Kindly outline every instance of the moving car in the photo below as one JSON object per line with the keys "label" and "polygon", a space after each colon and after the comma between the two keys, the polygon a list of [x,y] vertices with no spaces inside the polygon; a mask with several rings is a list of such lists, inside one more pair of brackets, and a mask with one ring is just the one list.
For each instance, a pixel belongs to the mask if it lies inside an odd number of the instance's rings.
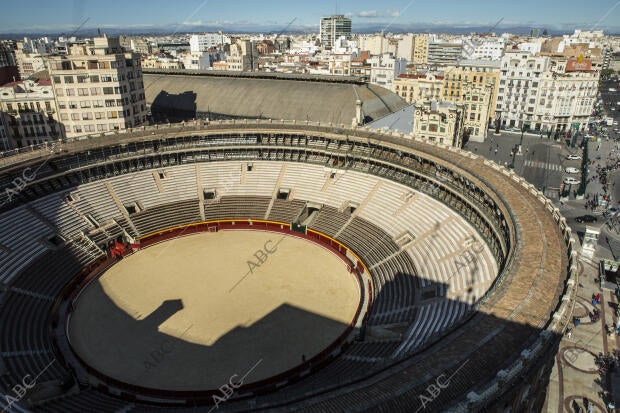
{"label": "moving car", "polygon": [[580,180],[576,179],[572,177],[567,177],[563,179],[564,184],[571,185],[575,185],[580,183]]}
{"label": "moving car", "polygon": [[566,157],[566,159],[571,160],[580,160],[582,159],[581,156],[577,155],[575,155],[571,154]]}
{"label": "moving car", "polygon": [[584,215],[575,218],[575,221],[579,223],[586,223],[597,222],[597,217],[590,215]]}
{"label": "moving car", "polygon": [[574,174],[579,173],[579,169],[575,167],[567,167],[566,169],[565,167],[565,172],[568,173]]}

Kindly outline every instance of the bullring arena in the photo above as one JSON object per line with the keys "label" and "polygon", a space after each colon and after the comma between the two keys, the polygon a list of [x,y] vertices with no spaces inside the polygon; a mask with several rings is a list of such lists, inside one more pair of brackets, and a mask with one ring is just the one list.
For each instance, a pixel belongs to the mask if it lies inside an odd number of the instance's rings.
{"label": "bullring arena", "polygon": [[[568,321],[574,294],[575,261],[570,228],[544,196],[509,170],[466,151],[396,135],[339,125],[266,121],[193,122],[78,139],[12,154],[0,160],[2,171],[0,258],[2,290],[0,383],[12,410],[45,412],[270,411],[516,411],[535,411],[541,408],[553,358]],[[13,391],[26,374],[37,378],[26,394],[16,398]],[[17,178],[28,182],[18,191],[13,189]]]}

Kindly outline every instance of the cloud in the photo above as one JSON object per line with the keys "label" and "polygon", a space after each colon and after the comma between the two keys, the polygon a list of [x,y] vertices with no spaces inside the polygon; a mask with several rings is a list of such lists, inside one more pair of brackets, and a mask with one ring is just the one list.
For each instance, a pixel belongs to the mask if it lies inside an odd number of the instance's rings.
{"label": "cloud", "polygon": [[391,17],[399,17],[400,15],[400,11],[397,9],[388,8],[386,11],[386,16]]}
{"label": "cloud", "polygon": [[361,18],[371,18],[390,17],[394,18],[400,16],[400,10],[393,8],[389,8],[382,12],[375,10],[369,10],[357,12],[354,16]]}
{"label": "cloud", "polygon": [[357,17],[366,18],[372,18],[379,17],[377,10],[370,10],[366,11],[361,11],[357,13]]}

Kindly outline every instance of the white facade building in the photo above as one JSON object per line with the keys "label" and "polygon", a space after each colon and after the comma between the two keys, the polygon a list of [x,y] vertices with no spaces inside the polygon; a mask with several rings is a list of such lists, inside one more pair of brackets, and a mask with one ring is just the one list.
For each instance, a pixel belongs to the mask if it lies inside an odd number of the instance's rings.
{"label": "white facade building", "polygon": [[190,37],[189,41],[190,47],[190,51],[193,53],[209,51],[208,50],[213,47],[216,47],[222,44],[231,44],[231,38],[221,33],[205,33],[203,34],[195,34]]}
{"label": "white facade building", "polygon": [[515,127],[550,133],[572,130],[584,130],[587,126],[596,98],[600,73],[600,64],[586,60],[580,61],[563,57],[553,58],[546,56],[536,56],[520,51],[509,51],[502,59],[496,111],[496,116],[501,116],[501,125],[507,128]]}
{"label": "white facade building", "polygon": [[523,127],[535,129],[535,115],[543,73],[550,69],[550,58],[543,56],[534,56],[527,52],[517,51],[507,51],[502,59],[500,69],[500,80],[497,99],[496,116],[501,116],[501,126],[508,128],[515,127],[519,128]]}
{"label": "white facade building", "polygon": [[0,150],[18,147],[24,147],[52,140],[56,140],[64,137],[64,130],[58,122],[57,108],[52,87],[48,79],[42,79],[37,82],[26,80],[22,82],[14,82],[0,87],[0,117],[4,126],[4,131],[0,133]]}
{"label": "white facade building", "polygon": [[369,63],[371,64],[371,78],[370,83],[376,84],[392,91],[392,81],[399,75],[406,72],[407,61],[402,58],[394,58],[391,53],[385,53],[379,56],[374,56],[369,59]]}
{"label": "white facade building", "polygon": [[465,59],[486,60],[499,60],[503,55],[505,47],[505,39],[501,37],[478,37],[470,36],[463,39],[462,57]]}

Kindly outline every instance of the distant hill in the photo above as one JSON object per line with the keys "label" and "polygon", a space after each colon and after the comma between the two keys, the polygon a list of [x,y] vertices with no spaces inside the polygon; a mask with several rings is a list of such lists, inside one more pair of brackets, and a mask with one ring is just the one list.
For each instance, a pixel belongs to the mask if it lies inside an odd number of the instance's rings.
{"label": "distant hill", "polygon": [[[181,34],[199,32],[214,32],[221,30],[227,33],[278,33],[282,29],[282,25],[249,24],[241,25],[182,25],[171,24],[158,26],[133,28],[113,27],[101,27],[102,31],[109,35],[152,35]],[[490,26],[449,25],[425,23],[403,24],[395,23],[389,25],[387,32],[396,33],[414,32],[419,33],[449,33],[453,34],[486,33],[490,31]],[[0,39],[17,39],[25,37],[36,38],[44,36],[56,37],[60,35],[66,35],[74,31],[68,28],[67,30],[45,31],[15,31],[0,33]],[[386,23],[367,23],[353,22],[353,29],[354,33],[377,33],[386,27]],[[506,32],[516,34],[528,34],[532,28],[538,28],[541,32],[546,27],[500,25],[492,30],[498,34]],[[318,33],[318,25],[296,25],[287,30],[287,34],[305,34]],[[97,27],[86,27],[73,34],[82,37],[91,37],[97,34]],[[575,27],[573,28],[560,30],[552,28],[546,28],[549,34],[553,36],[572,33],[576,29],[586,27]],[[620,30],[615,29],[610,31],[603,27],[599,27],[608,34],[617,36]]]}

